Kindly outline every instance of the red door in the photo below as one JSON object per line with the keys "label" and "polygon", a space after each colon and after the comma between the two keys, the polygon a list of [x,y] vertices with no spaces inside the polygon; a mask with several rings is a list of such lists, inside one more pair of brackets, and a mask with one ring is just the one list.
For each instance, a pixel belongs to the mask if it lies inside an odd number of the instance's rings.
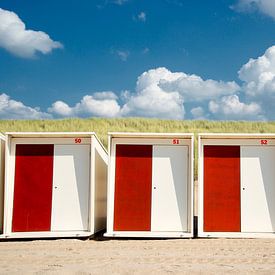
{"label": "red door", "polygon": [[16,145],[15,175],[14,186],[13,218],[12,221],[12,231],[15,232],[42,231],[49,231],[51,227],[51,215],[52,193],[53,163],[54,145]]}
{"label": "red door", "polygon": [[115,185],[114,216],[114,231],[150,231],[151,227],[151,198],[152,176],[152,145],[116,145],[116,162]]}
{"label": "red door", "polygon": [[241,228],[240,191],[240,146],[204,146],[204,232],[240,232]]}

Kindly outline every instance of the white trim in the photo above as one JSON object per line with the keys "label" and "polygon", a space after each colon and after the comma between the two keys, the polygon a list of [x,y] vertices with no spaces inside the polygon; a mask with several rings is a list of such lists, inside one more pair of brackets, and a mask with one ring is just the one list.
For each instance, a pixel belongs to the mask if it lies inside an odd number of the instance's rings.
{"label": "white trim", "polygon": [[94,219],[95,215],[95,169],[93,169],[95,166],[95,147],[94,140],[93,136],[91,137],[90,156],[91,160],[90,165],[90,189],[89,210],[90,208],[89,215],[89,224],[91,232],[94,232],[95,228],[95,223]]}
{"label": "white trim", "polygon": [[109,136],[112,138],[159,138],[180,138],[184,139],[185,138],[190,139],[190,138],[195,135],[191,133],[147,133],[140,133],[122,132],[108,132],[108,136]]}
{"label": "white trim", "polygon": [[244,139],[251,138],[253,139],[266,137],[264,138],[275,138],[275,134],[273,133],[199,133],[198,136],[199,137],[203,139],[216,139],[214,138],[221,139],[237,139],[235,138]]}
{"label": "white trim", "polygon": [[17,137],[65,137],[63,136],[70,137],[75,137],[73,136],[82,137],[88,137],[92,135],[95,135],[95,132],[6,132],[5,135],[8,135],[14,138]]}
{"label": "white trim", "polygon": [[199,135],[198,140],[198,195],[197,193],[198,201],[197,199],[198,205],[198,237],[200,233],[203,232],[203,221],[204,217],[203,204],[204,200],[203,199],[203,195],[204,191],[203,187],[203,152],[201,142],[201,138]]}
{"label": "white trim", "polygon": [[193,234],[192,233],[184,232],[162,232],[142,231],[111,231],[113,232],[108,232],[103,235],[106,237],[120,237],[139,238],[192,238],[193,236]]}
{"label": "white trim", "polygon": [[[189,215],[188,222],[188,226],[189,230],[193,238],[194,232],[194,135],[191,136],[191,141],[189,147],[189,156],[188,154],[189,162],[189,167],[190,167],[188,172],[189,176],[187,190],[188,194],[190,193],[190,196],[187,196],[188,202],[187,208],[188,208]],[[190,207],[190,211],[189,209]]]}
{"label": "white trim", "polygon": [[115,184],[111,184],[111,181],[113,173],[113,165],[111,166],[110,164],[114,162],[114,160],[112,160],[113,156],[111,146],[111,137],[109,134],[108,139],[108,174],[107,179],[108,177],[107,184],[107,224],[106,228],[107,232],[111,232],[113,227],[113,211],[114,213],[113,207],[113,203],[114,197],[111,195],[114,193],[112,187]]}
{"label": "white trim", "polygon": [[[221,138],[221,139],[214,137],[216,138],[210,139],[205,139],[200,137],[198,138],[201,138],[201,144],[202,146],[207,145],[228,145],[247,146],[266,146],[264,147],[271,146],[275,146],[275,137],[273,138],[264,138],[266,137],[258,138],[260,137],[254,138],[250,138],[242,139],[238,137],[239,138],[231,139],[225,139]],[[261,144],[262,139],[267,141],[267,145],[266,143],[265,145]]]}
{"label": "white trim", "polygon": [[4,191],[5,173],[5,152],[6,140],[5,136],[0,133],[0,230],[1,234],[3,232],[4,224]]}
{"label": "white trim", "polygon": [[[64,137],[57,137],[59,138],[53,137],[19,137],[21,138],[16,137],[12,137],[12,143],[21,144],[49,144],[62,145],[69,144],[78,146],[77,145],[79,144],[76,144],[75,139],[79,137],[78,136],[70,137],[66,136]],[[86,145],[90,144],[90,137],[83,137],[82,139],[81,137],[81,143],[78,145]]]}
{"label": "white trim", "polygon": [[8,182],[10,170],[9,168],[10,150],[10,140],[7,136],[6,140],[5,149],[5,171],[4,190],[4,201],[3,226],[3,233],[8,232],[8,225],[7,227],[8,220],[7,222],[8,214],[8,203],[9,199],[8,198],[9,190],[9,186]]}
{"label": "white trim", "polygon": [[[156,138],[154,137],[142,138],[132,137],[134,138],[120,137],[122,138],[114,137],[112,139],[112,143],[119,144],[131,144],[140,145],[144,144],[149,145],[163,145],[180,146],[184,145],[189,146],[190,144],[191,136],[189,139],[179,138],[175,138],[168,136],[170,137],[164,138]],[[177,139],[179,143],[177,144],[173,144],[173,140],[174,140]]]}
{"label": "white trim", "polygon": [[0,133],[0,139],[4,141],[6,141],[6,136],[4,134]]}
{"label": "white trim", "polygon": [[13,138],[26,138],[30,137],[37,138],[45,138],[49,137],[62,138],[67,137],[78,138],[76,137],[83,138],[89,138],[92,136],[94,136],[99,144],[105,152],[106,154],[107,152],[107,151],[103,144],[97,136],[95,132],[6,132],[5,135],[1,135],[0,133],[0,138],[4,139],[4,140],[9,136]]}
{"label": "white trim", "polygon": [[253,233],[235,232],[199,232],[198,235],[198,237],[205,238],[275,238],[275,233]]}
{"label": "white trim", "polygon": [[[193,182],[194,184],[193,175],[193,154],[194,134],[180,134],[168,133],[164,134],[156,133],[109,133],[108,138],[109,163],[108,172],[108,182],[107,215],[107,232],[104,236],[115,237],[150,237],[152,238],[157,237],[164,238],[162,237],[173,238],[189,238],[193,236]],[[116,145],[119,144],[136,144],[159,145],[173,145],[173,139],[178,139],[180,144],[174,144],[174,146],[185,145],[189,147],[188,154],[188,221],[188,232],[164,232],[124,231],[114,232],[113,229],[114,207],[115,179],[115,167]]]}
{"label": "white trim", "polygon": [[0,235],[0,239],[7,239],[26,238],[52,238],[71,237],[89,237],[93,235],[93,233],[89,231],[73,231],[65,232],[67,231],[61,232],[41,231],[37,232],[19,232],[7,234],[4,234]]}

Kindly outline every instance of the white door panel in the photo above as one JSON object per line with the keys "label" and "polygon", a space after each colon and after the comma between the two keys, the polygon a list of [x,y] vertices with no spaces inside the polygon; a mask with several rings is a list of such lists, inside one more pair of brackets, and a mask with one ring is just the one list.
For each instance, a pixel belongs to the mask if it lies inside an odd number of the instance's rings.
{"label": "white door panel", "polygon": [[275,232],[275,146],[269,146],[265,147],[259,146],[241,146],[241,232]]}
{"label": "white door panel", "polygon": [[151,223],[151,231],[187,231],[187,188],[188,176],[187,172],[188,170],[188,146],[153,146],[153,163],[152,186],[152,200]]}
{"label": "white door panel", "polygon": [[90,159],[89,154],[90,150],[89,145],[55,145],[54,150],[54,162],[53,185],[52,208],[51,231],[69,231],[88,230],[88,221],[89,185],[89,175]]}

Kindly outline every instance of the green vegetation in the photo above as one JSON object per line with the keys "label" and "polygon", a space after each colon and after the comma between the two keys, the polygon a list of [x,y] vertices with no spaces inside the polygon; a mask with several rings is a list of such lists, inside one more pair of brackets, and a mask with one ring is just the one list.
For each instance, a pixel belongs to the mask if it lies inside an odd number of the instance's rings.
{"label": "green vegetation", "polygon": [[[275,133],[275,122],[267,122],[225,121],[190,121],[168,120],[133,118],[111,119],[92,118],[90,119],[75,119],[53,120],[0,120],[0,132],[19,131],[25,132],[30,131],[51,131],[55,132],[59,131],[63,132],[72,131],[87,131],[96,132],[98,136],[105,146],[107,147],[107,133],[112,131],[123,132],[162,132],[166,133],[170,132],[187,133],[207,133],[205,132],[222,133]],[[197,175],[197,169],[196,165],[197,153],[197,141],[195,144],[195,178]]]}

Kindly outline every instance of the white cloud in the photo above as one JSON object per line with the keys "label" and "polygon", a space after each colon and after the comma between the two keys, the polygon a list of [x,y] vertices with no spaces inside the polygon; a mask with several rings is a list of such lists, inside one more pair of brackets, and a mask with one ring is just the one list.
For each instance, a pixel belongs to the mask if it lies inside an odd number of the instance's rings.
{"label": "white cloud", "polygon": [[103,92],[101,93],[96,93],[93,95],[87,95],[82,98],[80,102],[75,105],[76,106],[71,107],[66,103],[62,101],[58,101],[54,102],[50,108],[48,108],[48,112],[56,117],[118,117],[120,114],[120,107],[116,99],[117,98],[115,94],[111,92]]}
{"label": "white cloud", "polygon": [[140,21],[145,22],[146,20],[146,13],[145,12],[141,12],[137,15],[137,19]]}
{"label": "white cloud", "polygon": [[275,114],[274,110],[275,102],[275,46],[271,46],[273,47],[268,48],[265,53],[261,56],[255,59],[250,59],[239,71],[239,78],[244,82],[243,85],[242,90],[246,97],[250,100],[256,101],[264,107],[266,115],[269,119],[275,119]]}
{"label": "white cloud", "polygon": [[[153,117],[175,119],[183,119],[185,114],[184,103],[202,101],[216,98],[220,96],[233,94],[240,90],[240,87],[234,82],[229,82],[215,81],[210,79],[204,80],[200,77],[196,75],[189,75],[182,72],[176,72],[174,73],[165,68],[157,68],[145,72],[138,78],[136,88],[136,93],[132,94],[126,103],[122,108],[121,112],[122,116],[138,116]],[[193,116],[198,114],[198,110],[193,110]],[[200,114],[200,118],[204,115]]]}
{"label": "white cloud", "polygon": [[121,6],[127,3],[128,2],[130,1],[128,0],[102,0],[95,6],[99,9],[101,9],[105,7],[110,4],[114,4],[120,6]]}
{"label": "white cloud", "polygon": [[201,101],[211,99],[217,97],[217,96],[234,94],[240,90],[240,88],[237,83],[233,82],[229,82],[217,81],[210,79],[204,80],[200,77],[196,75],[189,75],[184,73],[179,73],[181,74],[177,79],[173,80],[163,80],[159,83],[161,88],[167,91],[178,91],[184,98],[186,102],[193,101]]}
{"label": "white cloud", "polygon": [[[272,71],[270,66],[266,66],[267,62],[261,62],[258,60],[250,60],[239,72],[241,78],[244,82],[242,89],[234,82],[225,82],[208,79],[204,80],[200,77],[196,75],[189,75],[182,72],[172,72],[165,68],[158,68],[147,71],[140,75],[137,80],[135,92],[123,91],[119,96],[110,91],[99,92],[84,96],[79,102],[72,106],[61,100],[55,102],[48,109],[48,113],[43,113],[39,109],[26,106],[23,103],[10,100],[7,95],[3,95],[0,99],[2,106],[2,118],[32,118],[37,119],[41,118],[62,117],[144,117],[168,119],[184,119],[186,116],[186,106],[189,111],[186,118],[203,119],[207,118],[224,119],[264,119],[263,113],[270,115],[267,111],[262,109],[263,102],[256,100],[248,100],[254,96],[248,95],[248,85],[255,82],[259,74]],[[266,54],[270,62],[273,56],[271,48]],[[241,102],[237,93],[243,93],[245,100]],[[268,96],[269,104],[273,105],[273,101]],[[199,103],[199,106],[195,107],[190,110],[190,105],[195,106]],[[266,64],[263,67],[268,69],[262,69],[262,63]],[[208,106],[208,112],[203,106]]]}
{"label": "white cloud", "polygon": [[203,108],[201,107],[194,107],[196,108],[192,108],[191,111],[190,111],[194,119],[202,120],[205,119],[205,113]]}
{"label": "white cloud", "polygon": [[117,55],[121,61],[126,62],[128,60],[130,53],[129,51],[125,50],[111,50],[111,53]]}
{"label": "white cloud", "polygon": [[[212,99],[217,98],[215,97],[236,93],[241,88],[234,82],[225,82],[210,80],[204,80],[198,76],[194,75],[188,75],[182,72],[176,72],[174,73],[165,68],[156,68],[148,71],[139,76],[136,85],[136,92],[128,96],[127,100],[121,109],[121,116],[137,116],[163,118],[176,119],[183,119],[185,115],[185,104],[189,102],[195,102]],[[192,112],[196,115],[195,111]]]}
{"label": "white cloud", "polygon": [[213,100],[209,102],[209,111],[213,114],[215,118],[220,119],[232,120],[235,119],[263,119],[262,112],[260,105],[254,102],[253,102],[246,104],[242,102],[240,102],[239,97],[236,95],[232,95],[228,96],[225,96],[220,99],[216,100]]}
{"label": "white cloud", "polygon": [[66,103],[62,101],[57,101],[53,103],[51,107],[48,108],[48,112],[53,114],[54,116],[61,117],[74,117],[75,115],[73,111],[73,108],[71,107]]}
{"label": "white cloud", "polygon": [[138,78],[137,87],[138,91],[143,89],[152,85],[156,85],[165,92],[168,93],[176,92],[183,97],[185,102],[197,101],[201,101],[214,98],[218,96],[234,94],[240,90],[240,87],[234,82],[227,82],[211,80],[211,79],[204,80],[200,77],[196,75],[192,75],[186,74],[182,72],[176,72],[174,73],[165,68],[158,68],[144,73]]}
{"label": "white cloud", "polygon": [[148,54],[150,51],[151,50],[147,47],[142,50],[142,54]]}
{"label": "white cloud", "polygon": [[39,52],[43,54],[48,54],[54,49],[63,47],[61,43],[53,40],[45,32],[39,31],[27,30],[24,22],[20,19],[16,13],[2,9],[0,7],[0,46],[15,55],[24,58],[30,58],[35,56],[36,52]]}
{"label": "white cloud", "polygon": [[93,98],[99,100],[117,100],[118,98],[118,96],[111,91],[104,91],[102,92],[97,92],[93,93]]}
{"label": "white cloud", "polygon": [[121,112],[122,116],[131,116],[163,118],[176,119],[180,119],[184,118],[185,111],[184,109],[182,96],[176,91],[174,92],[166,92],[160,88],[159,83],[162,79],[175,78],[175,76],[171,72],[164,68],[160,68],[156,69],[147,71],[149,72],[144,72],[138,79],[136,87],[136,92],[131,95],[128,100],[122,108]]}
{"label": "white cloud", "polygon": [[257,11],[257,10],[264,14],[273,18],[274,20],[275,18],[275,1],[273,0],[238,0],[238,2],[234,5],[231,7],[237,11],[242,12],[250,12]]}
{"label": "white cloud", "polygon": [[61,100],[54,102],[50,108],[48,108],[48,113],[43,113],[39,109],[26,106],[20,102],[13,101],[5,94],[1,96],[2,112],[2,118],[22,118],[65,117],[127,117],[131,116],[136,117],[150,117],[168,119],[179,119],[188,118],[203,119],[207,118],[212,119],[253,119],[258,120],[275,118],[275,46],[268,48],[262,56],[254,59],[250,59],[247,63],[243,65],[239,71],[239,77],[242,82],[241,87],[235,82],[226,82],[209,79],[203,79],[199,76],[194,74],[187,74],[183,72],[173,72],[163,67],[158,68],[146,71],[139,76],[137,80],[135,91],[133,92],[127,90],[123,91],[118,95],[110,91],[99,92],[84,96],[79,102],[72,106]]}
{"label": "white cloud", "polygon": [[3,93],[1,94],[0,95],[0,118],[3,119],[47,119],[51,118],[51,115],[43,112],[41,112],[39,108],[34,108],[26,106],[21,102],[20,101],[16,101],[12,99],[7,95]]}
{"label": "white cloud", "polygon": [[123,116],[131,116],[144,117],[174,119],[183,119],[185,112],[183,104],[183,100],[181,96],[177,93],[167,93],[163,91],[157,87],[148,87],[148,89],[145,89],[137,93],[132,95],[127,103],[122,107],[121,114]]}
{"label": "white cloud", "polygon": [[239,72],[239,78],[245,83],[244,88],[247,95],[252,96],[264,96],[262,97],[271,96],[275,96],[275,45],[266,50],[263,56],[261,56],[256,59],[251,59],[244,65],[242,67]]}
{"label": "white cloud", "polygon": [[129,1],[130,0],[113,0],[113,3],[118,5],[122,5]]}

